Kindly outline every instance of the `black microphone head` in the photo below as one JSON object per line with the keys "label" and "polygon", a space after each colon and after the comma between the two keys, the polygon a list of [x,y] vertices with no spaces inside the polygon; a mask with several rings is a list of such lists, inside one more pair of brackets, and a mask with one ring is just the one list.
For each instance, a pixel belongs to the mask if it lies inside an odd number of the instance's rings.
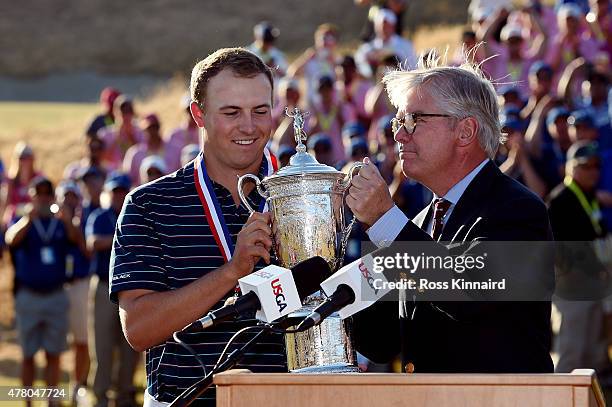
{"label": "black microphone head", "polygon": [[300,299],[302,300],[308,296],[313,294],[321,289],[320,284],[332,274],[331,268],[326,260],[319,256],[317,256],[303,261],[292,267],[292,273]]}

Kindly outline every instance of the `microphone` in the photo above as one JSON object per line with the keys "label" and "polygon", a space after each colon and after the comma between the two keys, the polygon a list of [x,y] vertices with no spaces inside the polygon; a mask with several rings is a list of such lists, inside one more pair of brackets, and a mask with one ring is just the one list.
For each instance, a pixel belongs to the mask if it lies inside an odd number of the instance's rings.
{"label": "microphone", "polygon": [[321,283],[321,288],[329,297],[309,314],[297,327],[298,330],[304,330],[317,325],[324,319],[339,310],[339,316],[344,319],[372,305],[390,291],[387,278],[381,273],[373,274],[374,266],[374,259],[383,248],[360,258],[343,267],[327,279]]}
{"label": "microphone", "polygon": [[228,302],[222,307],[211,312],[184,328],[181,332],[192,332],[208,328],[248,312],[257,311],[256,318],[265,322],[272,322],[301,308],[303,299],[320,290],[319,284],[332,273],[328,263],[323,258],[318,256],[300,262],[291,269],[271,265],[250,274],[238,280],[243,295],[232,302]]}

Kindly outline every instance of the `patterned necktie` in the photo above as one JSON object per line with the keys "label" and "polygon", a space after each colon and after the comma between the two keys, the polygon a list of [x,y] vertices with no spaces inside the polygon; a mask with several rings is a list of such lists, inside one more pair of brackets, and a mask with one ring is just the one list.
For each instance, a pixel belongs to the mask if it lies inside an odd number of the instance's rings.
{"label": "patterned necktie", "polygon": [[435,241],[437,241],[442,233],[443,226],[443,221],[444,217],[451,205],[451,202],[441,198],[434,200],[434,219],[432,231],[432,236]]}

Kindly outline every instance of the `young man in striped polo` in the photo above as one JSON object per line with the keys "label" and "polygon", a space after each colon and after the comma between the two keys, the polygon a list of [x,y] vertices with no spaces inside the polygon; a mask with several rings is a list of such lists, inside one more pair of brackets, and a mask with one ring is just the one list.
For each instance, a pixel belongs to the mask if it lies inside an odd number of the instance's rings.
{"label": "young man in striped polo", "polygon": [[[226,298],[233,295],[238,279],[252,272],[258,262],[270,263],[271,234],[269,214],[256,213],[251,216],[240,202],[237,187],[237,176],[250,173],[266,176],[276,169],[276,160],[264,149],[272,130],[271,114],[273,82],[270,70],[257,56],[242,48],[217,50],[194,67],[191,80],[191,109],[194,120],[202,130],[203,150],[196,159],[174,173],[135,189],[128,195],[118,222],[111,263],[112,276],[110,286],[111,299],[119,302],[122,324],[127,339],[136,350],[146,350],[147,391],[145,405],[159,406],[169,402],[212,369],[226,343],[238,329],[256,323],[252,318],[223,323],[203,331],[182,337],[198,354],[206,367],[205,373],[195,357],[172,339],[172,334],[211,310],[221,306]],[[281,372],[287,369],[282,335],[273,335],[259,343],[240,366],[259,372]],[[265,204],[251,185],[251,190],[245,190],[252,206],[262,209]],[[214,405],[214,391],[207,391],[198,401],[198,405]]]}

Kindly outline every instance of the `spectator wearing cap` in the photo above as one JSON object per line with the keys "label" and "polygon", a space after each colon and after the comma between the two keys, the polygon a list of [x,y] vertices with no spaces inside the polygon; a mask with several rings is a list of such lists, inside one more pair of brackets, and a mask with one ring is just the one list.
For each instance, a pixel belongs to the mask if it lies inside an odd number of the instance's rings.
{"label": "spectator wearing cap", "polygon": [[369,114],[366,110],[365,104],[367,92],[371,89],[373,85],[371,81],[365,79],[359,72],[354,58],[350,55],[345,55],[337,66],[336,71],[338,87],[340,91],[340,98],[343,102],[351,104],[356,115],[358,122],[365,127],[369,127],[371,121]]}
{"label": "spectator wearing cap", "polygon": [[345,158],[345,151],[342,139],[342,129],[345,123],[355,121],[355,113],[350,104],[343,103],[338,99],[332,78],[328,76],[322,76],[319,81],[318,94],[317,101],[311,105],[309,109],[311,113],[308,117],[308,127],[312,133],[323,132],[329,137],[332,144],[333,157],[332,159],[334,163],[342,162]]}
{"label": "spectator wearing cap", "polygon": [[563,106],[551,108],[546,117],[546,124],[548,132],[558,147],[561,153],[565,158],[565,155],[572,143],[572,141],[569,136],[567,120],[570,114],[570,112]]}
{"label": "spectator wearing cap", "polygon": [[165,143],[168,150],[167,159],[168,157],[168,171],[172,172],[182,167],[180,159],[182,149],[186,146],[191,144],[200,145],[200,138],[197,125],[193,119],[190,109],[191,97],[187,94],[181,98],[180,107],[184,113],[183,122],[180,126],[174,129],[167,138]]}
{"label": "spectator wearing cap", "polygon": [[610,122],[608,98],[608,94],[610,90],[608,73],[599,72],[597,68],[583,58],[577,58],[567,66],[559,82],[558,91],[560,96],[564,97],[567,104],[575,109],[587,111],[593,119],[600,135],[600,149],[607,149],[612,147],[612,127],[610,127]]}
{"label": "spectator wearing cap", "polygon": [[80,170],[77,177],[82,195],[81,222],[84,228],[90,216],[94,211],[100,208],[101,204],[100,199],[103,189],[104,182],[106,178],[106,173],[101,171],[98,167],[91,166],[93,167],[87,167]]}
{"label": "spectator wearing cap", "polygon": [[328,135],[321,133],[317,133],[312,135],[308,138],[307,145],[308,149],[312,152],[317,161],[322,164],[328,165],[334,167],[336,163],[334,160],[334,156],[332,144],[330,137]]}
{"label": "spectator wearing cap", "polygon": [[284,53],[279,50],[275,45],[276,41],[280,34],[280,30],[265,20],[254,26],[253,32],[254,36],[254,42],[246,48],[258,56],[259,56],[266,65],[271,68],[277,79],[285,76],[288,66]]}
{"label": "spectator wearing cap", "polygon": [[489,59],[483,64],[496,81],[503,83],[512,83],[517,85],[521,92],[523,99],[529,96],[528,74],[531,66],[535,61],[543,58],[547,50],[548,38],[547,32],[535,10],[529,8],[529,14],[531,25],[538,33],[528,49],[525,44],[524,28],[516,23],[509,22],[501,30],[500,37],[501,43],[494,38],[494,33],[508,17],[508,10],[501,8],[492,23],[478,33],[479,37],[484,43],[485,56]]}
{"label": "spectator wearing cap", "polygon": [[498,93],[501,98],[501,106],[505,109],[511,107],[520,109],[524,107],[525,103],[522,97],[520,89],[517,85],[513,84],[508,84],[503,86],[498,89]]}
{"label": "spectator wearing cap", "polygon": [[507,138],[505,145],[507,152],[506,158],[499,167],[503,173],[515,179],[525,185],[533,192],[540,197],[544,197],[549,191],[545,182],[539,174],[531,156],[525,145],[525,127],[524,122],[519,119],[507,117],[502,123],[502,130],[506,132]]}
{"label": "spectator wearing cap", "polygon": [[115,105],[118,114],[115,115],[117,121],[114,125],[105,127],[98,132],[98,136],[104,141],[105,146],[104,163],[105,167],[112,171],[120,169],[127,151],[131,146],[143,142],[144,138],[144,134],[135,121],[135,115],[133,101],[124,95],[122,95],[116,100]]}
{"label": "spectator wearing cap", "polygon": [[94,135],[85,137],[84,142],[84,156],[82,159],[69,163],[65,168],[63,174],[63,179],[77,180],[79,173],[85,168],[92,167],[96,167],[102,172],[107,173],[103,160],[105,151],[105,144],[100,138]]}
{"label": "spectator wearing cap", "polygon": [[591,38],[595,39],[600,45],[602,51],[606,52],[609,62],[612,57],[612,15],[610,1],[608,0],[592,0],[590,3],[590,10],[586,17]]}
{"label": "spectator wearing cap", "polygon": [[31,201],[31,197],[28,193],[28,188],[30,183],[36,176],[41,175],[35,168],[35,157],[32,148],[24,142],[20,142],[15,145],[12,159],[5,182],[2,185],[0,191],[0,228],[5,227],[15,219],[22,216],[24,212],[25,205]]}
{"label": "spectator wearing cap", "polygon": [[140,184],[148,183],[157,179],[167,174],[167,168],[165,163],[163,159],[156,155],[152,155],[147,157],[143,159],[139,169],[139,177]]}
{"label": "spectator wearing cap", "polygon": [[589,112],[585,110],[576,110],[578,111],[573,111],[567,119],[568,129],[568,133],[570,140],[574,143],[578,141],[586,141],[595,142],[598,138],[598,132],[593,119]]}
{"label": "spectator wearing cap", "polygon": [[547,35],[549,38],[553,38],[557,35],[558,31],[557,16],[553,7],[543,3],[542,0],[528,0],[523,3],[525,5],[519,8],[518,12],[514,14],[518,17],[514,20],[518,24],[526,28],[529,28],[529,40],[531,41],[535,40],[538,34],[537,29],[533,30],[531,22],[530,14],[533,10],[538,15],[543,26],[546,27]]}
{"label": "spectator wearing cap", "polygon": [[294,147],[287,145],[281,145],[276,151],[276,155],[279,161],[280,167],[281,168],[287,166],[289,163],[290,158],[295,154],[296,154],[296,149]]}
{"label": "spectator wearing cap", "polygon": [[583,28],[584,15],[581,9],[575,4],[567,3],[559,7],[557,14],[559,28],[559,32],[552,42],[547,59],[554,71],[558,73],[562,73],[570,62],[579,57],[583,57],[586,61],[593,62],[598,51],[598,45],[594,39],[588,37],[588,33]]}
{"label": "spectator wearing cap", "polygon": [[547,96],[551,94],[552,90],[552,82],[554,73],[551,67],[543,61],[539,60],[533,63],[530,68],[528,78],[529,96],[526,104],[520,113],[521,119],[529,120],[534,112],[538,104]]}
{"label": "spectator wearing cap", "polygon": [[278,133],[281,135],[288,126],[292,128],[292,119],[286,116],[285,109],[287,109],[291,112],[295,107],[299,107],[301,94],[298,80],[289,77],[285,77],[279,80],[277,95],[277,100],[272,110],[272,117],[275,128],[282,127],[283,131]]}
{"label": "spectator wearing cap", "polygon": [[74,356],[74,365],[72,377],[74,383],[73,400],[75,400],[80,388],[86,388],[90,362],[88,343],[88,305],[90,278],[89,254],[85,245],[84,234],[85,225],[82,216],[81,194],[78,185],[72,180],[61,181],[56,190],[56,196],[60,217],[73,224],[76,229],[75,234],[77,238],[77,242],[69,242],[66,253],[66,277],[67,281],[66,290],[69,300],[69,310],[68,314],[69,328]]}
{"label": "spectator wearing cap", "polygon": [[366,23],[365,24],[360,35],[360,39],[364,42],[371,41],[375,36],[374,25],[374,21],[380,10],[383,9],[387,10],[395,14],[396,20],[395,29],[395,33],[401,36],[404,28],[403,21],[405,12],[408,7],[408,0],[385,0],[381,1],[363,0],[355,0],[355,4],[359,6],[369,6]]}
{"label": "spectator wearing cap", "polygon": [[361,123],[357,121],[352,121],[354,122],[349,122],[344,125],[342,129],[342,137],[344,142],[349,141],[354,138],[367,138],[367,129]]}
{"label": "spectator wearing cap", "polygon": [[59,364],[60,354],[65,350],[68,327],[67,313],[69,304],[63,285],[66,279],[66,256],[69,242],[77,242],[79,232],[65,213],[61,216],[52,209],[55,201],[53,186],[50,180],[38,175],[31,182],[29,188],[31,203],[23,216],[6,231],[6,243],[12,251],[16,268],[16,287],[15,308],[19,340],[23,355],[22,366],[22,386],[33,386],[35,371],[34,356],[39,349],[44,349],[46,358],[45,379],[48,386],[57,386],[59,382]]}
{"label": "spectator wearing cap", "polygon": [[105,127],[111,126],[115,123],[114,107],[114,103],[121,94],[119,90],[111,87],[105,87],[100,94],[100,104],[103,110],[102,113],[95,117],[87,128],[86,132],[87,136],[93,136],[97,135],[98,131]]}
{"label": "spectator wearing cap", "polygon": [[[477,65],[481,65],[485,59],[484,48],[480,46],[477,39],[476,32],[470,29],[465,29],[461,35],[461,42],[454,55],[450,65],[453,66],[459,66],[465,63],[472,63]],[[489,72],[483,72],[488,78],[492,78]]]}
{"label": "spectator wearing cap", "polygon": [[[109,300],[109,268],[113,238],[118,217],[125,198],[131,186],[129,175],[122,173],[114,173],[109,176],[104,185],[104,191],[110,195],[110,206],[106,208],[101,208],[92,213],[87,222],[85,234],[88,248],[93,254],[91,264],[91,270],[96,276],[92,285],[93,295],[93,333],[94,355],[91,359],[95,361],[93,368],[94,376],[93,389],[98,405],[106,406],[108,402],[108,392],[113,382],[117,383],[117,394],[116,405],[126,405],[133,401],[133,377],[139,353],[134,352],[124,337],[120,324],[118,306]],[[113,380],[113,369],[118,362],[118,370],[117,380]],[[118,358],[114,360],[113,353],[116,348],[118,352]]]}
{"label": "spectator wearing cap", "polygon": [[355,137],[350,139],[350,141],[347,147],[346,155],[348,158],[349,163],[360,162],[366,157],[370,155],[369,152],[369,147],[367,141],[363,138],[359,137]]}
{"label": "spectator wearing cap", "polygon": [[555,305],[561,314],[561,324],[558,336],[557,347],[559,358],[555,371],[559,373],[568,373],[577,368],[589,367],[596,370],[599,374],[610,371],[607,338],[603,331],[604,315],[601,298],[607,296],[598,297],[597,293],[606,288],[605,281],[600,279],[604,268],[597,258],[590,243],[607,235],[595,194],[600,174],[601,163],[596,143],[582,141],[572,145],[567,154],[566,177],[563,183],[553,190],[548,201],[550,222],[556,240],[565,253],[578,253],[583,260],[562,262],[557,285]]}
{"label": "spectator wearing cap", "polygon": [[197,144],[190,144],[186,146],[181,150],[180,158],[181,160],[181,167],[183,167],[195,159],[201,150],[199,145]]}
{"label": "spectator wearing cap", "polygon": [[316,99],[319,78],[323,76],[327,76],[335,80],[335,67],[338,59],[337,50],[337,44],[339,37],[339,29],[333,24],[326,23],[318,26],[314,34],[314,46],[307,49],[292,63],[288,69],[288,76],[293,78],[298,77],[304,77],[306,84],[306,101],[310,104]]}
{"label": "spectator wearing cap", "polygon": [[391,184],[394,178],[394,173],[398,157],[397,144],[394,139],[391,122],[395,115],[387,115],[380,118],[376,124],[376,143],[377,149],[375,162],[377,162],[379,170],[382,176],[388,184]]}
{"label": "spectator wearing cap", "polygon": [[373,78],[378,65],[380,65],[386,55],[393,54],[397,59],[395,63],[408,68],[415,68],[417,60],[412,43],[399,35],[395,31],[395,25],[397,22],[397,18],[394,13],[386,9],[380,9],[374,19],[374,23],[375,39],[361,45],[355,53],[355,60],[360,72],[364,77]]}
{"label": "spectator wearing cap", "polygon": [[[140,168],[143,160],[148,156],[154,155],[160,158],[164,163],[166,170],[170,168],[174,163],[176,157],[173,157],[174,151],[168,149],[160,133],[161,127],[160,122],[157,115],[153,114],[149,114],[143,120],[141,126],[144,130],[145,138],[144,142],[133,146],[126,152],[125,158],[123,164],[123,171],[129,174],[131,180],[133,185],[139,184],[140,180]],[[179,168],[173,168],[174,171]]]}

